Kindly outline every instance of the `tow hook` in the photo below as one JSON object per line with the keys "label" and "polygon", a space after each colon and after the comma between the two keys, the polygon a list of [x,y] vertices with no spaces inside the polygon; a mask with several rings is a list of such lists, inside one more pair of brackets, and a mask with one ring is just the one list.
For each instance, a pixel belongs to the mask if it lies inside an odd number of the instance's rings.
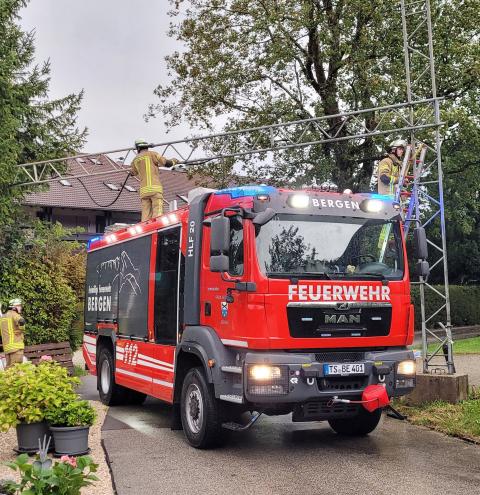
{"label": "tow hook", "polygon": [[387,412],[387,416],[392,418],[395,419],[403,421],[404,420],[408,419],[408,417],[402,414],[392,406],[390,404],[384,409],[386,409],[390,412]]}

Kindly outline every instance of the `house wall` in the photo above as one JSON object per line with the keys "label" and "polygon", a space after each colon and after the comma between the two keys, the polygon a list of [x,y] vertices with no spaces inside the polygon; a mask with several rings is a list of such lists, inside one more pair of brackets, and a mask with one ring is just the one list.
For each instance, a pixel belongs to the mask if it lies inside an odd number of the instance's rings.
{"label": "house wall", "polygon": [[61,223],[65,228],[78,228],[83,229],[83,232],[73,237],[79,240],[88,240],[96,235],[103,234],[105,226],[111,225],[115,223],[125,223],[130,224],[139,223],[142,214],[133,212],[75,209],[62,208],[36,207],[26,206],[25,211],[31,216],[46,221]]}

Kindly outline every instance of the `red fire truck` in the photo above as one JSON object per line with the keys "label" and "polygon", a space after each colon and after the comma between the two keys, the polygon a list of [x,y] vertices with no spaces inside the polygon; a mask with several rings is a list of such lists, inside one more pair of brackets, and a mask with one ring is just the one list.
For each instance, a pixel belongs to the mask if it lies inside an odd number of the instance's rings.
{"label": "red fire truck", "polygon": [[[415,360],[407,345],[412,343],[414,317],[400,206],[386,196],[306,190],[296,191],[264,186],[248,186],[200,193],[184,208],[107,235],[90,243],[88,254],[83,352],[89,371],[96,376],[100,397],[104,404],[141,403],[148,394],[172,404],[173,424],[183,428],[188,443],[200,449],[219,443],[225,429],[245,429],[261,415],[292,414],[292,420],[298,422],[327,420],[333,429],[340,434],[363,435],[375,430],[381,416],[381,403],[365,408],[361,398],[367,388],[380,385],[388,397],[406,395],[415,387]],[[251,412],[251,421],[244,425],[238,418]]]}

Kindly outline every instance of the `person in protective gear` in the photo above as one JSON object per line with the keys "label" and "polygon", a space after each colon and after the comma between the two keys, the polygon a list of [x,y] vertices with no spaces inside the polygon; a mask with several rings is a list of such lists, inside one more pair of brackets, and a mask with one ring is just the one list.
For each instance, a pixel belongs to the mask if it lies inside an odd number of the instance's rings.
{"label": "person in protective gear", "polygon": [[3,347],[6,358],[6,367],[8,368],[14,364],[23,362],[24,348],[24,341],[25,321],[22,315],[23,303],[20,298],[14,298],[9,301],[7,313],[0,318],[0,327]]}
{"label": "person in protective gear", "polygon": [[175,159],[167,159],[158,153],[149,150],[150,146],[144,139],[136,139],[135,145],[138,154],[132,162],[130,173],[134,176],[140,177],[140,195],[142,206],[142,215],[141,220],[142,222],[158,216],[163,213],[163,187],[160,178],[159,167],[174,167],[179,161]]}
{"label": "person in protective gear", "polygon": [[403,139],[398,139],[390,143],[388,155],[380,161],[378,168],[378,193],[383,195],[394,196],[398,182],[401,168],[402,166],[402,158],[405,152],[407,144]]}

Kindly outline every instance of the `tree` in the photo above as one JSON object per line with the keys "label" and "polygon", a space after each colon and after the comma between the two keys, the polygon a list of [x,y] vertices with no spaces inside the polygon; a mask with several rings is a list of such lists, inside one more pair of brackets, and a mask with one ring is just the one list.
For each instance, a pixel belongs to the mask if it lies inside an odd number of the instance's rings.
{"label": "tree", "polygon": [[85,141],[86,129],[78,130],[76,123],[77,115],[84,92],[68,95],[64,98],[48,100],[48,92],[50,73],[50,65],[48,61],[40,65],[33,65],[34,55],[34,32],[23,32],[18,24],[19,10],[28,4],[28,0],[1,0],[0,5],[0,227],[12,222],[20,200],[29,189],[11,186],[25,178],[17,174],[16,164],[25,162],[63,156],[67,153],[79,149]]}
{"label": "tree", "polygon": [[[183,43],[186,48],[167,57],[167,63],[173,78],[168,85],[158,86],[155,92],[161,103],[150,106],[150,116],[162,111],[171,127],[184,120],[195,126],[210,129],[218,122],[223,123],[224,130],[232,130],[316,116],[334,115],[346,110],[363,109],[405,101],[405,84],[401,19],[397,2],[377,0],[256,0],[176,0],[172,15],[182,14],[180,20],[172,25],[170,35]],[[435,15],[436,51],[439,96],[451,98],[447,108],[453,112],[464,111],[465,100],[478,94],[479,59],[478,30],[480,15],[477,0],[432,0]],[[245,159],[243,163],[248,178],[282,183],[313,178],[332,179],[341,186],[365,188],[371,176],[374,162],[382,153],[383,138],[344,142],[277,154],[271,166],[258,167],[258,157]],[[204,178],[225,177],[225,166],[204,167]],[[363,118],[366,129],[372,129],[378,122],[378,114],[366,113]],[[329,122],[331,132],[341,128],[341,120],[333,117]],[[430,89],[426,79],[423,95],[430,96]]]}

